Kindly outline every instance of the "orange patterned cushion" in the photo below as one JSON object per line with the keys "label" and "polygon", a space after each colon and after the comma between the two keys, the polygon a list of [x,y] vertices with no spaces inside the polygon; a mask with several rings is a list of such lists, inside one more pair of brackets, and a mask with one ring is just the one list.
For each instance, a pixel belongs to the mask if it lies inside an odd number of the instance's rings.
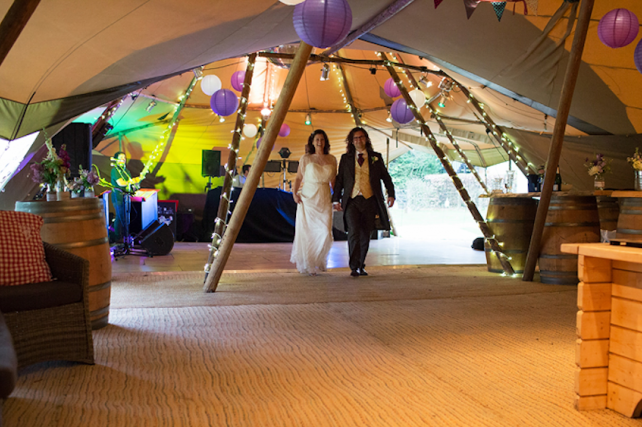
{"label": "orange patterned cushion", "polygon": [[26,212],[0,211],[0,286],[9,286],[50,281],[52,280],[51,271],[45,259],[45,254],[40,232],[42,226],[44,222],[43,218]]}

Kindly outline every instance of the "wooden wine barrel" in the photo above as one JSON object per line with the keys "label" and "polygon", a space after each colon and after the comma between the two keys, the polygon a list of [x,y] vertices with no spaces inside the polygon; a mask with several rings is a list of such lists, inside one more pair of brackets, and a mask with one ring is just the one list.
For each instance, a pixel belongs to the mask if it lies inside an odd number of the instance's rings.
{"label": "wooden wine barrel", "polygon": [[620,212],[617,224],[617,229],[616,238],[631,241],[642,241],[642,198],[626,197],[622,197],[619,199],[620,205]]}
{"label": "wooden wine barrel", "polygon": [[16,211],[27,212],[38,215],[44,218],[44,224],[41,231],[42,240],[59,248],[87,259],[90,263],[88,299],[92,329],[98,329],[107,325],[109,313],[112,271],[110,250],[103,208],[102,200],[98,198],[80,198],[61,201],[16,202]]}
{"label": "wooden wine barrel", "polygon": [[600,224],[596,200],[595,196],[560,195],[554,194],[551,200],[542,237],[542,242],[539,259],[540,279],[543,284],[568,284],[575,285],[579,282],[577,269],[578,257],[574,255],[561,253],[560,246],[564,243],[587,243],[600,241]]}
{"label": "wooden wine barrel", "polygon": [[[537,201],[531,198],[521,197],[508,198],[504,197],[491,197],[487,213],[487,223],[491,230],[502,245],[503,253],[507,255],[512,266],[516,273],[523,273],[537,210]],[[485,241],[485,253],[489,272],[503,273],[503,269],[496,255],[491,252],[490,245]]]}
{"label": "wooden wine barrel", "polygon": [[597,196],[597,203],[600,225],[600,229],[605,230],[616,230],[617,226],[620,209],[617,197]]}

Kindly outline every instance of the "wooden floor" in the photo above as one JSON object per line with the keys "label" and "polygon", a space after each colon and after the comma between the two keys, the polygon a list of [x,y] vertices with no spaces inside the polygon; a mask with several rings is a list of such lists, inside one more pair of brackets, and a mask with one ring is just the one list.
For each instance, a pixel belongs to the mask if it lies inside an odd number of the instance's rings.
{"label": "wooden floor", "polygon": [[[423,238],[419,240],[410,238],[393,237],[377,240],[372,240],[366,262],[366,266],[430,265],[486,264],[484,251],[475,251],[470,246],[472,241],[468,239],[452,241],[440,239],[432,240]],[[189,243],[177,242],[169,255],[150,257],[130,255],[112,262],[113,274],[140,272],[178,271],[202,271],[209,255],[208,243]],[[294,264],[290,263],[291,243],[269,243],[265,244],[235,244],[225,270],[263,270],[267,271],[284,270],[295,270]],[[347,241],[334,242],[329,255],[328,269],[348,268],[348,256]]]}

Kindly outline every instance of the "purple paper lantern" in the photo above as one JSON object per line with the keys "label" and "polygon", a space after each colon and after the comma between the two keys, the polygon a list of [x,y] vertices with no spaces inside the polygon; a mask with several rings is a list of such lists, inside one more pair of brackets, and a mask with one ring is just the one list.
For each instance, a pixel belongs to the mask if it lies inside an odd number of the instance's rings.
{"label": "purple paper lantern", "polygon": [[262,137],[261,137],[257,140],[256,144],[256,148],[259,149],[262,139]]}
{"label": "purple paper lantern", "polygon": [[352,14],[351,9],[346,0],[308,0],[295,6],[293,17],[293,22],[295,30],[298,35],[305,43],[318,48],[326,48],[337,44],[345,38],[350,30],[352,23]]}
{"label": "purple paper lantern", "polygon": [[414,117],[413,113],[408,107],[405,99],[402,98],[397,100],[392,104],[390,112],[393,119],[397,122],[401,124],[405,124],[411,121]]}
{"label": "purple paper lantern", "polygon": [[392,97],[390,98],[395,98],[401,95],[401,91],[392,78],[390,78],[385,82],[384,86],[384,90],[387,96]]}
{"label": "purple paper lantern", "polygon": [[231,80],[231,84],[234,90],[241,92],[243,88],[243,84],[245,79],[245,71],[237,71],[232,75]]}
{"label": "purple paper lantern", "polygon": [[211,96],[210,103],[211,109],[220,116],[228,116],[232,114],[237,110],[238,106],[238,97],[231,90],[227,89],[220,89]]}
{"label": "purple paper lantern", "polygon": [[618,8],[611,11],[604,15],[598,25],[598,35],[601,41],[606,45],[612,48],[619,48],[627,45],[634,41],[638,34],[639,30],[639,22],[637,16],[632,12],[623,8]]}
{"label": "purple paper lantern", "polygon": [[279,131],[279,136],[282,137],[287,137],[290,133],[291,130],[289,126],[290,125],[284,124],[283,123]]}
{"label": "purple paper lantern", "polygon": [[636,67],[641,74],[642,72],[642,39],[637,45],[634,52],[634,62]]}

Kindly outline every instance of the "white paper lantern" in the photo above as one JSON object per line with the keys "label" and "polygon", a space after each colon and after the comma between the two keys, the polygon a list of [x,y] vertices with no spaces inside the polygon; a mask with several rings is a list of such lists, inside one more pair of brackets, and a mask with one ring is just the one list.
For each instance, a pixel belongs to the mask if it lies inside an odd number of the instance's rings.
{"label": "white paper lantern", "polygon": [[306,0],[278,0],[281,2],[287,5],[292,6],[296,5],[300,3],[302,3]]}
{"label": "white paper lantern", "polygon": [[222,88],[222,84],[220,79],[215,75],[206,75],[201,81],[201,89],[206,95],[211,96],[216,92]]}
{"label": "white paper lantern", "polygon": [[418,89],[416,89],[409,92],[409,95],[417,107],[420,108],[425,104],[426,99],[425,95],[423,91]]}
{"label": "white paper lantern", "polygon": [[256,125],[252,124],[245,124],[243,129],[243,133],[246,137],[251,138],[257,135],[258,129]]}

